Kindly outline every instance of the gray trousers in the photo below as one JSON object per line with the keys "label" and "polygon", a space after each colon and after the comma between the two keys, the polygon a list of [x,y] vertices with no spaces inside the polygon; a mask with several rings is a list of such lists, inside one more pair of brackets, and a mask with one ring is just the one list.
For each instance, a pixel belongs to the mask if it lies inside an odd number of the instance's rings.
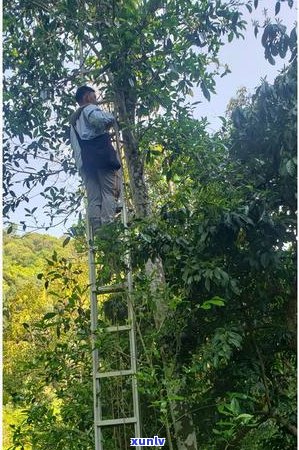
{"label": "gray trousers", "polygon": [[89,220],[94,229],[98,229],[100,225],[111,222],[113,221],[116,211],[117,201],[120,194],[120,187],[121,175],[120,171],[116,171],[101,169],[86,170],[82,169],[80,172],[87,191],[87,199],[88,203],[87,210]]}

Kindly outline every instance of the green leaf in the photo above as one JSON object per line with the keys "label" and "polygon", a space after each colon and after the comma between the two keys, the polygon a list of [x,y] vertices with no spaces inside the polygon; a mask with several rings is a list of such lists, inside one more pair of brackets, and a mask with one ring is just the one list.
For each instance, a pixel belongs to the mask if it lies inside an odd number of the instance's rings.
{"label": "green leaf", "polygon": [[210,303],[206,302],[205,302],[201,305],[199,305],[199,307],[205,310],[208,310],[212,308],[212,305]]}
{"label": "green leaf", "polygon": [[286,169],[287,173],[291,176],[294,176],[296,171],[296,168],[294,163],[292,159],[291,159],[287,161],[286,165]]}
{"label": "green leaf", "polygon": [[267,58],[269,62],[271,65],[275,65],[275,61],[271,54],[269,54]]}
{"label": "green leaf", "polygon": [[236,398],[232,398],[232,399],[229,406],[228,407],[229,411],[230,410],[235,414],[239,412],[240,410],[240,405],[237,399]]}
{"label": "green leaf", "polygon": [[211,304],[218,306],[225,306],[225,301],[222,299],[216,297],[211,300],[210,301]]}
{"label": "green leaf", "polygon": [[50,312],[48,313],[47,313],[44,315],[43,320],[47,320],[52,318],[56,316],[58,314],[55,312]]}
{"label": "green leaf", "polygon": [[71,237],[69,236],[67,237],[66,238],[63,242],[62,246],[65,247],[70,241]]}
{"label": "green leaf", "polygon": [[290,40],[293,45],[296,45],[297,39],[297,37],[296,28],[293,28],[290,34]]}
{"label": "green leaf", "polygon": [[207,100],[210,101],[210,93],[204,81],[202,81],[201,84],[201,88],[204,95]]}
{"label": "green leaf", "polygon": [[10,209],[10,205],[5,205],[3,209],[3,215],[6,215],[7,213]]}
{"label": "green leaf", "polygon": [[281,5],[279,0],[278,2],[277,0],[275,7],[275,15],[277,15],[279,13]]}
{"label": "green leaf", "polygon": [[236,420],[240,420],[240,419],[245,422],[247,422],[251,420],[254,416],[250,414],[244,413],[241,414],[236,417]]}
{"label": "green leaf", "polygon": [[201,308],[206,310],[211,309],[212,305],[219,306],[225,306],[225,301],[224,299],[217,296],[216,296],[211,299],[206,301],[201,305],[200,306]]}
{"label": "green leaf", "polygon": [[48,259],[49,258],[45,258],[47,262],[48,265],[53,266],[54,266],[54,262],[53,261]]}
{"label": "green leaf", "polygon": [[7,230],[7,234],[8,234],[12,233],[13,229],[13,225],[10,225]]}

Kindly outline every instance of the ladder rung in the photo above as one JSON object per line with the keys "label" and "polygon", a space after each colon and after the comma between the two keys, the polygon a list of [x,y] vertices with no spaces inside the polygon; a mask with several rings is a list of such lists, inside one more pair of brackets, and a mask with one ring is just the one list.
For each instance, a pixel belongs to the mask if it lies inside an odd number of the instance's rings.
{"label": "ladder rung", "polygon": [[102,378],[112,377],[121,376],[133,375],[135,373],[132,369],[129,369],[125,370],[119,370],[107,372],[99,372],[95,375],[97,379]]}
{"label": "ladder rung", "polygon": [[109,286],[102,286],[97,288],[96,291],[97,294],[102,294],[118,292],[124,291],[128,287],[127,283],[121,283],[117,284]]}
{"label": "ladder rung", "polygon": [[132,326],[130,325],[121,325],[119,326],[111,326],[104,328],[100,328],[100,331],[109,332],[114,332],[130,330],[132,329]]}
{"label": "ladder rung", "polygon": [[103,420],[98,421],[97,425],[98,427],[105,426],[109,426],[126,424],[131,423],[136,423],[137,421],[136,417],[132,417],[130,418],[109,419]]}

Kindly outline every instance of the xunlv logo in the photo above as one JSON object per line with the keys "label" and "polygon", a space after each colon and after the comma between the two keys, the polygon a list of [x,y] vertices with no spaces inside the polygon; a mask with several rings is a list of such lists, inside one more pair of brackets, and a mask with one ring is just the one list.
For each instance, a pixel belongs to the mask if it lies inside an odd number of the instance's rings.
{"label": "xunlv logo", "polygon": [[159,438],[158,436],[154,436],[154,438],[131,438],[130,441],[130,446],[164,446],[166,438]]}

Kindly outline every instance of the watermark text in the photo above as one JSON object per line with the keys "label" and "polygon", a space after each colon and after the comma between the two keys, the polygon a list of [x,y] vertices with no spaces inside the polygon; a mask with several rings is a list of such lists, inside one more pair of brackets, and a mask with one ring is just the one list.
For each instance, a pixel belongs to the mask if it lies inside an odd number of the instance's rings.
{"label": "watermark text", "polygon": [[158,436],[154,436],[154,438],[131,438],[130,441],[130,446],[133,447],[141,446],[156,447],[164,446],[166,439],[164,438],[159,438]]}

